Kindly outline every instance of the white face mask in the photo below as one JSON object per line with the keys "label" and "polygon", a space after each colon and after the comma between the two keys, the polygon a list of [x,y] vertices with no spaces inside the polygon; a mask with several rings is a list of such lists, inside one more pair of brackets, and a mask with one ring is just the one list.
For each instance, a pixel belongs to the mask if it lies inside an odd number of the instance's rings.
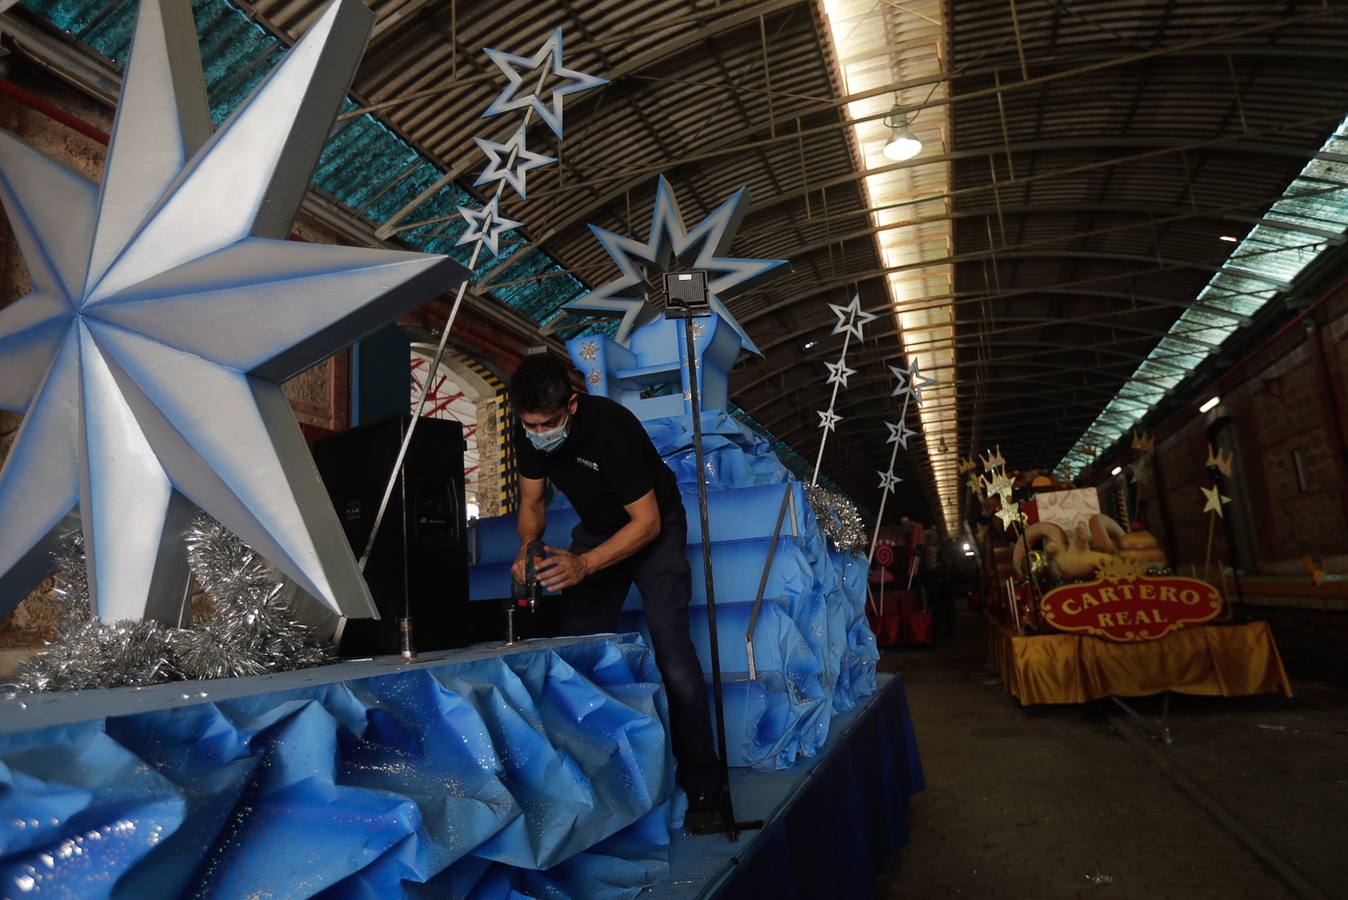
{"label": "white face mask", "polygon": [[533,447],[541,452],[548,453],[552,452],[564,442],[569,435],[570,415],[563,423],[552,429],[540,432],[531,431],[526,429],[525,433],[527,438]]}

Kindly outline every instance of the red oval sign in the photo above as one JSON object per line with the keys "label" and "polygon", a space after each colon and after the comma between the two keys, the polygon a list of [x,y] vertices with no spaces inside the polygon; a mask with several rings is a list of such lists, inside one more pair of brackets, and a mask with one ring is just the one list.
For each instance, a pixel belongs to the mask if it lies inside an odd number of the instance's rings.
{"label": "red oval sign", "polygon": [[1045,621],[1060,631],[1086,633],[1121,642],[1157,639],[1178,629],[1204,623],[1215,618],[1221,612],[1222,598],[1217,589],[1208,583],[1189,578],[1164,576],[1158,577],[1141,576],[1135,579],[1114,581],[1101,579],[1057,588],[1042,596],[1041,607]]}

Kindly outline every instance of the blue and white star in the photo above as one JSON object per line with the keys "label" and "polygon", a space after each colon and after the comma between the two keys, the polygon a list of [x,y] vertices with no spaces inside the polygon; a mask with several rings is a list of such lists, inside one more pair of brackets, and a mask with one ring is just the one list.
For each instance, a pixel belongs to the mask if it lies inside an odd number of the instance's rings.
{"label": "blue and white star", "polygon": [[787,260],[730,258],[722,255],[727,252],[750,201],[747,189],[741,188],[692,229],[686,230],[670,183],[661,175],[647,240],[643,242],[591,225],[591,229],[622,274],[563,307],[569,311],[621,318],[614,340],[625,347],[635,329],[660,314],[648,302],[644,267],[648,265],[662,271],[670,271],[671,264],[707,272],[710,307],[739,335],[745,348],[755,353],[761,352],[723,303],[787,271]]}
{"label": "blue and white star", "polygon": [[831,384],[838,383],[844,390],[847,386],[848,378],[852,375],[856,374],[857,370],[849,368],[845,365],[845,361],[840,359],[837,363],[825,363],[830,373],[825,384]]}
{"label": "blue and white star", "polygon": [[457,245],[469,244],[481,240],[494,256],[499,254],[499,240],[501,235],[520,227],[522,223],[503,216],[499,210],[499,196],[494,196],[480,211],[466,206],[459,207],[458,211],[469,225],[457,240]]}
{"label": "blue and white star", "polygon": [[818,427],[822,428],[829,432],[835,431],[837,423],[841,421],[841,417],[835,414],[833,410],[830,409],[816,412],[820,418],[820,423]]}
{"label": "blue and white star", "polygon": [[894,443],[896,442],[906,450],[908,449],[908,440],[917,433],[906,425],[906,417],[900,419],[899,423],[885,423],[886,427],[890,431],[890,436],[886,439],[886,443]]}
{"label": "blue and white star", "polygon": [[[560,140],[563,136],[563,100],[565,96],[585,91],[609,83],[605,79],[568,69],[564,66],[562,29],[558,27],[532,57],[524,57],[485,47],[486,53],[507,78],[508,84],[482,115],[485,119],[508,111],[531,107]],[[535,71],[551,61],[549,76],[569,83],[552,88],[549,101],[545,102],[539,97],[536,89],[526,94],[518,94],[526,79],[519,69],[527,70],[531,84],[537,85],[539,81]]]}
{"label": "blue and white star", "polygon": [[921,388],[936,384],[934,379],[921,375],[919,368],[919,363],[915,358],[907,370],[894,366],[888,366],[898,382],[891,395],[896,397],[907,394],[920,407],[923,402]]}
{"label": "blue and white star", "polygon": [[477,186],[504,180],[522,199],[526,197],[526,176],[529,171],[557,162],[554,157],[529,151],[526,146],[526,126],[522,124],[505,144],[478,137],[475,141],[488,160],[488,164],[473,184]]}
{"label": "blue and white star", "polygon": [[883,493],[893,492],[902,479],[895,475],[890,471],[886,472],[877,470],[881,480],[879,485]]}
{"label": "blue and white star", "polygon": [[854,295],[850,303],[846,307],[830,303],[828,305],[838,318],[838,322],[830,334],[837,335],[848,331],[858,340],[863,340],[862,326],[876,319],[876,315],[861,310],[859,295]]}
{"label": "blue and white star", "polygon": [[187,582],[182,531],[194,503],[222,522],[311,595],[345,616],[371,616],[376,609],[279,383],[468,276],[468,271],[447,257],[286,241],[374,17],[358,0],[335,1],[214,136],[204,84],[179,76],[199,54],[189,0],[142,0],[101,187],[0,132],[0,196],[32,277],[33,292],[0,311],[0,406],[26,415],[0,476],[0,617],[51,568],[45,551],[77,507],[84,534],[91,596],[102,621],[154,618],[177,622]]}

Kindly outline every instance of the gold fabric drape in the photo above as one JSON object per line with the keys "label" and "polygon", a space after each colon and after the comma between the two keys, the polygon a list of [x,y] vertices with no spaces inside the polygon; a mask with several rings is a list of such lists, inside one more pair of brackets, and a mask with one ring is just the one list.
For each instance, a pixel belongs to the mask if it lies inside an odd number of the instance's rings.
{"label": "gold fabric drape", "polygon": [[1120,643],[1084,635],[1056,634],[1019,637],[1009,628],[987,615],[985,625],[989,652],[1006,688],[1024,705],[1078,703],[1110,696],[1145,696],[1169,690],[1194,695],[1240,696],[1280,691],[1289,698],[1293,692],[1268,623],[1260,621],[1242,625],[1193,627],[1179,631],[1157,640]]}

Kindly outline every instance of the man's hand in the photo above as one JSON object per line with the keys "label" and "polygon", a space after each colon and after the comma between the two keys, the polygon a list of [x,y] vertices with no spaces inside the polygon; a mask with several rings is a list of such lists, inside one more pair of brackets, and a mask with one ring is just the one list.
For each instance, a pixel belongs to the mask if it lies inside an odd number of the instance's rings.
{"label": "man's hand", "polygon": [[535,568],[540,582],[547,590],[558,591],[577,584],[590,574],[590,567],[583,557],[562,549],[546,546],[545,550],[549,555]]}
{"label": "man's hand", "polygon": [[527,565],[528,543],[522,545],[516,558],[512,566],[512,576],[517,583],[524,584],[527,574]]}

